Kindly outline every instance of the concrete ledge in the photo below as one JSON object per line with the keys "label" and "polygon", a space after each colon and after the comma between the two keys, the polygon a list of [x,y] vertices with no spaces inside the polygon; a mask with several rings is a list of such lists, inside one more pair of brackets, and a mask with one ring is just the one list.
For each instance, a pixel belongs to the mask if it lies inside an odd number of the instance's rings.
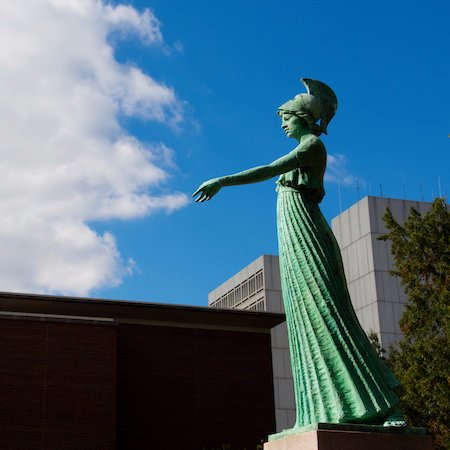
{"label": "concrete ledge", "polygon": [[374,450],[433,450],[434,446],[430,435],[423,435],[399,433],[358,431],[338,430],[322,430],[317,430],[280,438],[264,444],[264,450]]}

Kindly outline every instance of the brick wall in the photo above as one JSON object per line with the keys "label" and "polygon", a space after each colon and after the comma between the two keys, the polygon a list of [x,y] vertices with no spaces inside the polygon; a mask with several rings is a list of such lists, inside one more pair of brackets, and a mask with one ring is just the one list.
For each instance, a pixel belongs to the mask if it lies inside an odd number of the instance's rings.
{"label": "brick wall", "polygon": [[44,321],[0,320],[0,448],[10,450],[43,449],[47,450],[78,449],[115,449],[116,341],[116,327]]}
{"label": "brick wall", "polygon": [[181,328],[120,325],[118,337],[118,420],[120,424],[118,431],[118,449],[150,449],[157,450],[172,449],[195,450],[221,448],[222,444],[231,444],[232,450],[253,449],[275,429],[270,343],[270,334]]}
{"label": "brick wall", "polygon": [[125,450],[196,450],[221,448],[222,444],[230,444],[233,450],[252,450],[275,429],[270,337],[269,333],[143,325],[84,323],[43,320],[0,319],[0,448],[8,450],[64,450],[68,449]]}

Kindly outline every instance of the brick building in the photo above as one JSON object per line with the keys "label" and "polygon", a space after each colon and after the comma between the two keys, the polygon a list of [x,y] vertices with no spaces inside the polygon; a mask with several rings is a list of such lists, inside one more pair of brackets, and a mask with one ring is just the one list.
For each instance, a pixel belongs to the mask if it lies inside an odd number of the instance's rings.
{"label": "brick building", "polygon": [[221,311],[205,308],[130,302],[0,293],[0,447],[10,450],[39,449],[97,449],[211,450],[228,443],[234,448],[253,449],[275,429],[270,330],[284,320],[283,315],[248,311]]}

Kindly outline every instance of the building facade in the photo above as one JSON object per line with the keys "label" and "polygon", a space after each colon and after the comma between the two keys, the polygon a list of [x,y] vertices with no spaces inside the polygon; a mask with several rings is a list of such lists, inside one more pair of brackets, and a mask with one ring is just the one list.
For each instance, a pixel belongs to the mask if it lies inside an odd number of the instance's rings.
{"label": "building facade", "polygon": [[[208,305],[213,308],[219,308],[246,309],[279,313],[284,313],[284,307],[281,292],[278,256],[270,255],[262,255],[249,265],[214,290],[208,294]],[[271,329],[273,377],[275,412],[277,432],[293,427],[295,420],[295,408],[293,384],[286,324],[285,322]]]}
{"label": "building facade", "polygon": [[374,331],[378,334],[382,347],[388,351],[390,346],[399,341],[402,335],[398,325],[408,299],[400,283],[400,279],[392,275],[391,271],[395,269],[395,265],[391,250],[391,243],[387,241],[379,241],[379,237],[388,232],[382,218],[389,207],[395,219],[400,223],[404,223],[408,216],[412,207],[422,214],[432,209],[430,203],[370,196],[366,196],[348,209],[332,220],[332,228],[341,251],[349,292],[358,318],[363,328],[367,332]]}
{"label": "building facade", "polygon": [[275,431],[275,423],[270,329],[283,321],[283,315],[260,312],[228,310],[135,302],[0,293],[0,432],[2,449],[91,450],[105,449],[112,450],[194,450],[220,448],[225,445],[238,449],[253,449]]}

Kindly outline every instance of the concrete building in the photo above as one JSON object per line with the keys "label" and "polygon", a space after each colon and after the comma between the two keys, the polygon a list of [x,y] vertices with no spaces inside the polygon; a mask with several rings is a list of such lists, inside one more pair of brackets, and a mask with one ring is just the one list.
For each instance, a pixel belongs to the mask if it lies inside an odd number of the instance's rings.
{"label": "concrete building", "polygon": [[399,321],[403,313],[407,298],[400,283],[400,279],[391,275],[390,271],[395,268],[394,260],[390,248],[390,242],[378,240],[378,237],[387,232],[383,219],[387,206],[391,210],[395,219],[402,224],[408,217],[412,206],[422,214],[432,209],[430,203],[370,196],[366,196],[348,209],[332,220],[332,228],[338,242],[341,252],[348,286],[353,305],[361,325],[366,332],[373,330],[379,335],[381,346],[388,350],[391,345],[399,341],[402,335],[399,326]]}
{"label": "concrete building", "polygon": [[[366,332],[374,331],[379,335],[381,345],[386,349],[401,338],[399,323],[407,298],[398,278],[393,277],[389,272],[394,269],[394,263],[389,243],[376,238],[387,232],[383,220],[386,207],[390,208],[396,220],[402,223],[406,220],[412,207],[423,213],[431,209],[431,203],[367,196],[332,220],[332,228],[341,251],[348,286],[353,305],[361,325]],[[263,255],[208,294],[208,306],[216,308],[250,309],[263,311],[284,312],[281,292],[278,256]],[[285,322],[272,329],[272,350],[274,381],[274,394],[277,431],[294,426],[295,409],[290,358]]]}

